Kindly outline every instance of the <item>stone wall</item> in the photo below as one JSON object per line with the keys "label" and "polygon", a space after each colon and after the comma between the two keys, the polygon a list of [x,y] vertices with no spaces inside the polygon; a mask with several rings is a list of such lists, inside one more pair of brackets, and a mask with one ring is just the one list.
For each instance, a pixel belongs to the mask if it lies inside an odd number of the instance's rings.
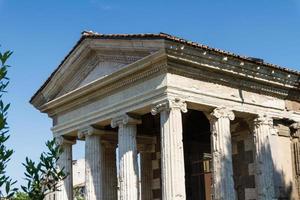
{"label": "stone wall", "polygon": [[162,189],[161,178],[161,159],[160,142],[160,138],[157,138],[157,143],[155,146],[155,151],[156,152],[152,153],[152,158],[153,180],[152,184],[153,200],[161,200],[162,198],[162,192],[161,187]]}
{"label": "stone wall", "polygon": [[243,132],[235,133],[232,137],[232,153],[233,163],[234,181],[235,187],[237,194],[238,200],[250,200],[255,199],[256,195],[255,183],[254,166],[254,148],[253,137],[248,130]]}

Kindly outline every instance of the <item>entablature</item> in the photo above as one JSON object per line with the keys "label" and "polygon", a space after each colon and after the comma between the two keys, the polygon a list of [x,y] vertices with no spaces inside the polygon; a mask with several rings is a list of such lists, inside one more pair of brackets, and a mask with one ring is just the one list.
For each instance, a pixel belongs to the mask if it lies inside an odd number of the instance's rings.
{"label": "entablature", "polygon": [[208,81],[240,88],[240,89],[252,91],[261,94],[265,94],[278,97],[279,98],[293,100],[300,102],[300,75],[298,74],[285,71],[262,64],[252,63],[247,60],[238,59],[234,57],[221,55],[215,52],[206,50],[201,50],[190,47],[177,44],[173,42],[166,43],[166,52],[168,56],[168,66],[170,66],[170,72],[178,74]]}

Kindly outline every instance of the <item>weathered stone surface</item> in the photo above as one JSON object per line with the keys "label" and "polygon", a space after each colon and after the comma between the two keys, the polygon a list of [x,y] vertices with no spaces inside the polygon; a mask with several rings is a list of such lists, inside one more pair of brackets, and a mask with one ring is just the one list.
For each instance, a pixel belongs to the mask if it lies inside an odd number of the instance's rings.
{"label": "weathered stone surface", "polygon": [[103,180],[103,157],[102,152],[103,154],[103,148],[100,140],[100,136],[98,135],[86,135],[85,142],[85,149],[86,169],[85,167],[86,173],[85,194],[85,199],[88,200],[92,200],[99,199],[103,198],[103,192],[102,188],[104,183]]}
{"label": "weathered stone surface", "polygon": [[73,141],[67,140],[63,137],[61,136],[56,138],[55,137],[56,142],[63,150],[63,151],[57,163],[59,169],[63,169],[66,174],[69,174],[69,176],[58,184],[59,186],[58,190],[55,194],[55,198],[58,200],[73,200],[73,189],[72,170],[72,145],[76,143]]}
{"label": "weathered stone surface", "polygon": [[153,107],[151,112],[154,114],[160,113],[161,127],[161,143],[162,181],[162,200],[186,200],[185,181],[184,156],[183,152],[182,133],[182,120],[181,111],[186,112],[186,104],[178,98],[173,100],[169,100],[158,104]]}
{"label": "weathered stone surface", "polygon": [[138,175],[137,153],[136,136],[136,130],[137,132],[136,124],[141,123],[140,120],[132,118],[127,115],[123,115],[113,119],[111,123],[112,127],[118,127],[119,161],[119,166],[120,196],[120,200],[129,200],[138,199],[139,194]]}
{"label": "weathered stone surface", "polygon": [[232,111],[224,107],[214,109],[210,116],[211,128],[212,151],[213,173],[213,199],[218,200],[237,199],[235,194],[233,177],[232,158],[231,133],[230,130],[230,120],[234,120],[235,116]]}
{"label": "weathered stone surface", "polygon": [[273,120],[267,116],[263,115],[258,117],[259,118],[254,119],[253,129],[255,149],[255,163],[256,171],[255,176],[258,199],[271,200],[275,198],[274,188],[273,171],[274,168],[273,163],[270,144],[270,139],[273,127]]}

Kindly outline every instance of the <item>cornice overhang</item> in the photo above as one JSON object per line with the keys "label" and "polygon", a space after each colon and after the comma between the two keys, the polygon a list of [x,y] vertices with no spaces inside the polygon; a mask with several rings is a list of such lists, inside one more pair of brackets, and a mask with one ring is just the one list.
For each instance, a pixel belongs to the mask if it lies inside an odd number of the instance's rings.
{"label": "cornice overhang", "polygon": [[[191,77],[197,78],[216,83],[237,87],[242,89],[277,97],[283,99],[287,99],[300,102],[300,76],[294,73],[291,73],[263,65],[255,64],[231,57],[228,57],[220,54],[192,48],[190,48],[180,45],[176,45],[176,43],[168,43],[166,46],[166,50],[168,57],[168,61],[169,71]],[[188,65],[190,69],[186,69]]]}
{"label": "cornice overhang", "polygon": [[[52,100],[37,108],[42,112],[48,113],[50,116],[55,114],[55,109],[63,107],[66,109],[80,104],[85,101],[88,101],[91,97],[100,96],[130,83],[147,77],[154,73],[166,68],[166,64],[167,56],[164,49],[162,49],[133,63],[132,63],[117,71],[112,74],[96,80],[88,84],[78,88],[66,94]],[[96,93],[95,91],[100,91]]]}

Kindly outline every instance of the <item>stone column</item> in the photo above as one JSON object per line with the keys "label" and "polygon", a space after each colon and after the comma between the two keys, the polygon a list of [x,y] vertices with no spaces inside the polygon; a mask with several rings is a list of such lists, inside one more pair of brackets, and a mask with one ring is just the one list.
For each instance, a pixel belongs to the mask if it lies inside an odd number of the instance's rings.
{"label": "stone column", "polygon": [[234,186],[233,176],[232,157],[231,133],[230,130],[230,120],[234,120],[235,117],[233,112],[225,107],[220,107],[215,109],[210,115],[211,131],[211,143],[213,174],[213,200],[235,200],[236,196]]}
{"label": "stone column", "polygon": [[272,200],[275,196],[274,189],[273,168],[274,170],[272,159],[270,144],[270,140],[271,134],[273,130],[273,120],[265,115],[264,116],[260,116],[254,120],[253,127],[254,140],[255,150],[255,171],[256,187],[258,196],[258,200]]}
{"label": "stone column", "polygon": [[141,151],[140,154],[141,175],[141,194],[142,200],[152,200],[152,182],[153,178],[152,173],[152,156],[151,152],[147,152]]}
{"label": "stone column", "polygon": [[60,136],[55,139],[57,144],[61,147],[63,151],[59,158],[57,162],[57,165],[60,170],[64,169],[65,174],[68,175],[65,179],[58,184],[58,190],[60,190],[55,193],[56,200],[73,200],[73,187],[72,166],[72,145],[75,144],[75,141],[71,141],[66,139],[62,136]]}
{"label": "stone column", "polygon": [[117,117],[112,120],[111,125],[113,128],[118,127],[118,136],[119,158],[119,170],[120,192],[120,200],[137,200],[139,196],[138,170],[137,157],[137,152],[136,135],[137,129],[136,125],[142,122],[127,115],[123,115],[118,117]]}
{"label": "stone column", "polygon": [[117,144],[113,143],[104,142],[103,161],[103,170],[104,174],[103,175],[103,180],[105,184],[103,184],[103,199],[106,200],[117,200],[117,181],[116,154],[116,145]]}
{"label": "stone column", "polygon": [[162,200],[186,200],[185,179],[184,154],[183,152],[182,119],[181,112],[187,112],[186,103],[177,98],[175,99],[170,99],[158,104],[152,108],[151,113],[154,115],[160,112],[161,136],[161,158],[162,166],[161,170],[162,174]]}
{"label": "stone column", "polygon": [[102,199],[102,175],[102,162],[102,147],[101,143],[100,136],[97,132],[93,127],[87,127],[79,131],[78,136],[81,137],[85,137],[85,199],[88,200]]}

